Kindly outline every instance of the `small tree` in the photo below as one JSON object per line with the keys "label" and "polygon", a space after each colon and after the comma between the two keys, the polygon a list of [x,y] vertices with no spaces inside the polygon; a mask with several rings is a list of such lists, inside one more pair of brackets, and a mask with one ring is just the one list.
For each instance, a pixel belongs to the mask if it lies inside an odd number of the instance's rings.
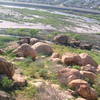
{"label": "small tree", "polygon": [[30,36],[32,37],[36,36],[39,31],[40,30],[32,29],[30,31]]}

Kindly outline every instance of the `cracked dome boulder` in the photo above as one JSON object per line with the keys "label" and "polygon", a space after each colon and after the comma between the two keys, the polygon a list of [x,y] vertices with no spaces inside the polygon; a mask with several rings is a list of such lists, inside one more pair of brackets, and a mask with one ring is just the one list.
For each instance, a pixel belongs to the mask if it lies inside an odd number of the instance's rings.
{"label": "cracked dome boulder", "polygon": [[81,59],[83,67],[84,66],[88,64],[93,65],[91,66],[97,67],[98,65],[94,59],[86,53],[81,53],[83,54],[80,54]]}
{"label": "cracked dome boulder", "polygon": [[97,94],[95,90],[88,85],[80,85],[80,86],[77,90],[78,94],[83,97],[87,100],[97,100]]}
{"label": "cracked dome boulder", "polygon": [[81,65],[81,58],[78,54],[72,53],[65,53],[62,57],[62,61],[64,64],[71,65]]}
{"label": "cracked dome boulder", "polygon": [[12,78],[13,74],[14,76],[15,69],[14,65],[11,63],[5,60],[4,58],[0,57],[0,74],[4,74],[11,78]]}
{"label": "cracked dome boulder", "polygon": [[35,43],[32,47],[36,52],[40,54],[51,55],[53,53],[53,49],[52,48],[49,44],[41,42],[36,42],[38,43]]}
{"label": "cracked dome boulder", "polygon": [[79,79],[82,77],[82,76],[79,70],[75,69],[68,68],[64,68],[59,71],[58,72],[58,78],[61,83],[68,85],[70,81],[71,82],[72,80]]}
{"label": "cracked dome boulder", "polygon": [[76,88],[76,89],[81,85],[88,85],[88,82],[84,80],[80,79],[74,79],[76,80],[71,80],[73,81],[69,82],[68,86],[71,88]]}
{"label": "cracked dome boulder", "polygon": [[13,54],[14,52],[17,56],[22,57],[32,57],[32,59],[35,59],[37,55],[36,51],[28,44],[26,43],[24,44],[23,44],[13,51]]}
{"label": "cracked dome boulder", "polygon": [[92,72],[86,71],[80,71],[80,72],[82,75],[84,79],[88,79],[89,82],[89,80],[94,83],[96,78],[96,74]]}
{"label": "cracked dome boulder", "polygon": [[96,73],[96,70],[97,68],[89,64],[85,66],[81,66],[81,70],[86,71],[87,71],[91,72]]}

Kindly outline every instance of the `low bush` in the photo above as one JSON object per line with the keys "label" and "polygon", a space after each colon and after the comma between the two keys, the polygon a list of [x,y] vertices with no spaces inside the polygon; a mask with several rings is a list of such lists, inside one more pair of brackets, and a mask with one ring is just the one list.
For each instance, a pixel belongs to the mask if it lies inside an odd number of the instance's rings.
{"label": "low bush", "polygon": [[13,85],[13,81],[7,77],[3,77],[3,78],[0,82],[0,88],[5,90],[9,90],[12,86]]}

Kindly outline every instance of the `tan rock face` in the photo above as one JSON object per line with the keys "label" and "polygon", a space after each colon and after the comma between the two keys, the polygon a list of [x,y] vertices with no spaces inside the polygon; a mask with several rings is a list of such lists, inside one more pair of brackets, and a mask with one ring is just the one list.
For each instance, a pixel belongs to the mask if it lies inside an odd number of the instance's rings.
{"label": "tan rock face", "polygon": [[58,53],[53,53],[51,57],[51,59],[54,58],[61,58],[61,55]]}
{"label": "tan rock face", "polygon": [[4,52],[1,48],[0,50],[0,54],[3,54]]}
{"label": "tan rock face", "polygon": [[99,65],[96,70],[98,75],[99,73],[100,75],[100,65]]}
{"label": "tan rock face", "polygon": [[58,78],[60,82],[67,85],[67,84],[73,80],[78,79],[82,78],[81,77],[81,75],[79,71],[75,69],[65,68],[59,71],[58,72]]}
{"label": "tan rock face", "polygon": [[23,44],[15,50],[13,52],[18,56],[31,57],[34,59],[35,59],[37,54],[35,50],[28,44],[24,43],[26,44]]}
{"label": "tan rock face", "polygon": [[96,73],[96,70],[97,68],[89,64],[85,66],[81,66],[81,70],[85,71],[89,71],[95,73]]}
{"label": "tan rock face", "polygon": [[16,72],[13,77],[14,82],[16,86],[18,86],[22,87],[26,85],[27,83],[27,82],[24,76],[20,74],[16,74]]}
{"label": "tan rock face", "polygon": [[93,65],[91,66],[97,67],[98,65],[93,59],[93,58],[86,53],[82,53],[81,55],[80,53],[80,56],[82,60],[82,65],[84,66],[88,64]]}
{"label": "tan rock face", "polygon": [[58,35],[54,37],[54,42],[61,44],[67,44],[68,40],[69,37],[65,35]]}
{"label": "tan rock face", "polygon": [[81,59],[79,55],[74,53],[67,53],[62,56],[62,61],[64,64],[71,65],[81,65]]}
{"label": "tan rock face", "polygon": [[80,95],[81,96],[87,99],[88,100],[97,100],[97,98],[96,91],[88,86],[89,85],[80,85],[79,89],[77,91]]}
{"label": "tan rock face", "polygon": [[92,73],[94,72],[84,71],[80,71],[81,75],[82,74],[84,78],[88,78],[91,82],[94,82],[96,78],[96,74]]}
{"label": "tan rock face", "polygon": [[55,58],[51,59],[52,62],[57,63],[63,63],[60,61],[62,60],[58,58]]}
{"label": "tan rock face", "polygon": [[40,41],[36,38],[31,38],[30,40],[30,44],[33,45],[38,42]]}
{"label": "tan rock face", "polygon": [[84,98],[78,97],[80,98],[74,99],[77,100],[87,100]]}
{"label": "tan rock face", "polygon": [[54,52],[53,51],[52,47],[47,44],[48,43],[39,42],[37,43],[35,43],[32,47],[36,52],[42,54],[50,55]]}
{"label": "tan rock face", "polygon": [[72,88],[77,88],[81,85],[87,85],[89,84],[85,81],[81,79],[77,79],[73,80],[67,85]]}
{"label": "tan rock face", "polygon": [[14,65],[11,63],[0,57],[0,74],[5,74],[9,77],[12,78],[13,75],[15,71]]}
{"label": "tan rock face", "polygon": [[10,97],[12,96],[7,93],[3,91],[0,91],[0,100],[16,100],[12,97]]}
{"label": "tan rock face", "polygon": [[61,59],[61,55],[58,53],[53,53],[50,59],[52,62],[57,63],[62,63]]}

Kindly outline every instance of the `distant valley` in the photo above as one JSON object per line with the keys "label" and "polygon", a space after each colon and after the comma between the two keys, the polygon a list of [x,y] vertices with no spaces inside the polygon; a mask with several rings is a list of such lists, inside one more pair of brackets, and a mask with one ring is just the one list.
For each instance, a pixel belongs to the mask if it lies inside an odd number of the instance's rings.
{"label": "distant valley", "polygon": [[17,1],[26,2],[39,3],[45,4],[56,5],[68,7],[76,7],[83,8],[96,9],[100,9],[100,0],[9,0],[12,1]]}

